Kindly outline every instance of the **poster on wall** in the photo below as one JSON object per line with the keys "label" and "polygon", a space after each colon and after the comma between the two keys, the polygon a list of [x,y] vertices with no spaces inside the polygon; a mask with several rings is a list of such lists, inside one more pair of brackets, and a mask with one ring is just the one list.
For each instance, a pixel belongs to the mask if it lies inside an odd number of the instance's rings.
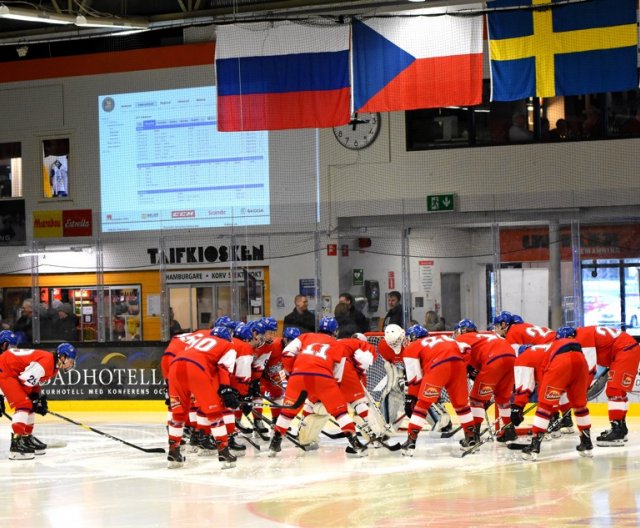
{"label": "poster on wall", "polygon": [[2,200],[0,203],[0,245],[20,245],[24,244],[26,240],[25,217],[25,201],[21,199],[16,200]]}
{"label": "poster on wall", "polygon": [[421,286],[426,298],[428,299],[432,297],[433,289],[433,274],[434,260],[421,260],[418,262],[420,274],[419,274]]}
{"label": "poster on wall", "polygon": [[42,139],[42,164],[43,194],[44,198],[64,198],[69,197],[70,193],[69,188],[69,138]]}

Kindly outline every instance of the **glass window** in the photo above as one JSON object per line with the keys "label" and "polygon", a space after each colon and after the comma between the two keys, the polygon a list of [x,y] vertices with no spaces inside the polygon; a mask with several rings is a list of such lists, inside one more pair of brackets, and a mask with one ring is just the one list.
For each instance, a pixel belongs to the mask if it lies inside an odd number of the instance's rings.
{"label": "glass window", "polygon": [[16,142],[10,143],[0,143],[0,198],[17,197],[22,197],[22,166],[21,143]]}
{"label": "glass window", "polygon": [[70,196],[69,185],[69,138],[58,138],[56,139],[46,139],[42,141],[43,163],[43,194],[45,198],[62,198]]}

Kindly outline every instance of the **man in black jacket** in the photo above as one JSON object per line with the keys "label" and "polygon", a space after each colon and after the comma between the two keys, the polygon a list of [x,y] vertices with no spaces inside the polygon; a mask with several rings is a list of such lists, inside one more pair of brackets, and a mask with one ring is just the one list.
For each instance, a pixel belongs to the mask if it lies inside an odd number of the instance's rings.
{"label": "man in black jacket", "polygon": [[304,295],[296,295],[294,300],[295,306],[294,310],[284,318],[284,327],[296,327],[300,329],[301,333],[314,332],[316,331],[315,313],[308,310],[308,298]]}
{"label": "man in black jacket", "polygon": [[389,310],[384,318],[383,327],[383,331],[389,324],[395,324],[401,327],[404,327],[403,314],[403,308],[401,302],[401,293],[395,290],[388,293],[388,304]]}

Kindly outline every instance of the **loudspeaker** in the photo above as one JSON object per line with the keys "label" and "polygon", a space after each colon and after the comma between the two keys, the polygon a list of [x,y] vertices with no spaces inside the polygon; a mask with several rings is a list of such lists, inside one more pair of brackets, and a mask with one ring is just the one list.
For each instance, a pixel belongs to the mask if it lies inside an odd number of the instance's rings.
{"label": "loudspeaker", "polygon": [[378,310],[380,297],[380,289],[378,281],[374,280],[364,280],[365,292],[365,296],[368,302],[368,312],[374,312]]}

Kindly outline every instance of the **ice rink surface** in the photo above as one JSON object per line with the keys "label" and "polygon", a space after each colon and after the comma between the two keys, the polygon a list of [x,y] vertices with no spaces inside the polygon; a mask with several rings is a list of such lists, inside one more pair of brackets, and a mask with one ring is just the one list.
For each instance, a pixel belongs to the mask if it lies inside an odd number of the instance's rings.
{"label": "ice rink surface", "polygon": [[[345,458],[346,441],[323,437],[318,451],[304,453],[285,440],[280,457],[268,459],[264,442],[261,454],[249,445],[246,456],[238,460],[237,468],[222,470],[216,457],[189,456],[183,469],[167,470],[165,454],[147,454],[49,415],[38,422],[34,436],[46,442],[68,443],[30,461],[8,461],[10,426],[5,419],[0,442],[0,519],[7,528],[206,527],[263,528],[286,527],[456,527],[640,527],[640,418],[629,418],[629,442],[622,448],[594,447],[594,459],[581,458],[575,450],[578,440],[576,434],[545,442],[537,462],[522,462],[520,454],[488,442],[476,454],[457,459],[459,436],[444,440],[422,433],[413,459],[381,448],[371,449],[368,458]],[[144,447],[165,447],[164,413],[64,413],[75,420]],[[609,424],[604,417],[594,417],[594,438]]]}

